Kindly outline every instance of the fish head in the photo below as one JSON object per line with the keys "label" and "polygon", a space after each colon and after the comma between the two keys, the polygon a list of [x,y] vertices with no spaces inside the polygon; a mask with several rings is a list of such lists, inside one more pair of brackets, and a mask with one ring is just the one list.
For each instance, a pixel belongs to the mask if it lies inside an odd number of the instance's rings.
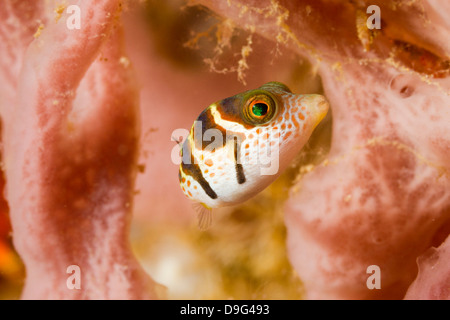
{"label": "fish head", "polygon": [[198,117],[182,147],[182,161],[179,172],[180,184],[183,191],[189,198],[209,208],[238,204],[250,198],[268,186],[283,172],[309,139],[314,129],[327,114],[329,106],[324,96],[316,94],[295,94],[284,84],[277,82],[269,82],[256,89],[243,92],[216,102],[207,107]]}

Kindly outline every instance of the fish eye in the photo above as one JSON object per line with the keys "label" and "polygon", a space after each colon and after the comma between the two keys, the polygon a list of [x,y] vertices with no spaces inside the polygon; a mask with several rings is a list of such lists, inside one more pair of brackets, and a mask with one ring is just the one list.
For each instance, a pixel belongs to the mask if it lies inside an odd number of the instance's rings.
{"label": "fish eye", "polygon": [[265,102],[261,101],[253,101],[251,105],[251,111],[253,116],[258,117],[263,117],[267,114],[269,110],[269,106]]}
{"label": "fish eye", "polygon": [[244,108],[244,117],[247,122],[254,125],[262,125],[270,122],[273,118],[276,112],[277,107],[274,99],[269,95],[264,93],[260,93],[253,96],[248,99]]}

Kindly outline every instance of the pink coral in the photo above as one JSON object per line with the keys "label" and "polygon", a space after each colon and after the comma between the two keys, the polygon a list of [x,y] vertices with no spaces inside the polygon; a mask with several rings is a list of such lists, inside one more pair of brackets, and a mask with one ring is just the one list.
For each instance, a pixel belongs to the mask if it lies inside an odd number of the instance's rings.
{"label": "pink coral", "polygon": [[[7,46],[3,53],[2,77],[14,89],[3,93],[8,99],[2,103],[1,110],[4,123],[4,154],[7,184],[7,198],[10,206],[14,243],[26,267],[27,280],[22,294],[22,298],[155,298],[154,283],[143,271],[131,252],[127,240],[136,168],[139,130],[138,121],[138,97],[133,73],[127,64],[122,63],[125,56],[122,41],[122,28],[119,21],[120,1],[103,0],[99,1],[82,1],[78,3],[83,24],[81,29],[69,29],[66,24],[68,13],[64,13],[56,22],[43,12],[42,2],[30,1],[9,1],[1,7],[3,41]],[[79,266],[81,289],[71,290],[66,282],[69,276],[66,272],[71,265]],[[33,15],[46,18],[31,44],[33,27]]]}
{"label": "pink coral", "polygon": [[[331,148],[326,160],[305,174],[293,188],[285,208],[290,261],[303,281],[308,298],[404,298],[449,299],[448,241],[450,214],[449,168],[450,134],[448,113],[449,97],[449,5],[437,0],[407,1],[281,1],[197,0],[228,19],[220,30],[222,50],[229,44],[231,31],[236,25],[268,39],[250,47],[252,36],[241,53],[243,58],[237,72],[254,88],[280,74],[281,63],[269,67],[270,49],[284,47],[309,58],[319,73],[332,108],[333,126]],[[64,7],[55,8],[46,2],[8,0],[0,8],[0,35],[2,42],[0,65],[0,111],[3,123],[3,155],[14,242],[28,272],[22,298],[156,298],[154,283],[143,271],[130,250],[128,236],[138,164],[147,161],[145,173],[137,178],[136,210],[139,219],[146,215],[162,219],[188,219],[192,213],[179,188],[176,177],[177,168],[169,160],[174,143],[169,140],[174,128],[189,128],[194,118],[207,104],[244,90],[231,76],[171,72],[157,56],[139,19],[129,15],[124,32],[121,21],[121,0],[69,1],[80,6],[83,24],[81,30],[69,30],[65,24],[68,17]],[[368,31],[364,26],[367,7],[373,3],[381,8],[381,30]],[[66,285],[66,268],[77,264],[81,270],[81,290],[70,290]],[[381,289],[367,289],[367,267],[378,265],[381,271]],[[139,120],[149,141],[143,140],[144,155],[138,158]],[[257,69],[249,67],[245,59],[252,49],[255,53]],[[283,68],[288,68],[297,57],[283,61]],[[139,101],[144,115],[140,120],[138,110]],[[137,65],[137,78],[131,67]]]}
{"label": "pink coral", "polygon": [[431,248],[427,251],[418,259],[419,271],[418,276],[409,288],[404,299],[449,299],[450,293],[450,237],[437,249],[435,248]]}
{"label": "pink coral", "polygon": [[[443,13],[450,14],[449,6],[439,7],[435,1],[356,2],[336,1],[246,1],[232,1],[228,4],[220,1],[203,1],[206,5],[244,25],[253,24],[259,27],[255,30],[271,40],[274,33],[286,38],[293,49],[310,57],[313,63],[318,63],[326,94],[331,104],[333,115],[333,130],[331,150],[326,160],[303,178],[294,190],[286,206],[286,221],[290,259],[305,284],[308,298],[402,298],[417,274],[416,259],[433,244],[434,236],[450,218],[449,163],[450,129],[447,109],[449,105],[449,29]],[[380,30],[362,32],[357,17],[371,4],[380,5],[382,16],[382,26]],[[372,264],[381,268],[381,290],[369,290],[366,285],[367,269]],[[448,289],[448,277],[443,273],[440,285]],[[450,298],[443,293],[439,298]]]}

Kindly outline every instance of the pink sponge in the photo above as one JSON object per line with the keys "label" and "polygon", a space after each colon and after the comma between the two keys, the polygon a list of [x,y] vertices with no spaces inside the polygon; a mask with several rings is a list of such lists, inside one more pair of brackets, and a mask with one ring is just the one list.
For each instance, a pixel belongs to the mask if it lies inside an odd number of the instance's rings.
{"label": "pink sponge", "polygon": [[413,283],[409,288],[404,299],[450,299],[450,237],[448,237],[446,241],[439,248],[431,248],[421,256],[418,258],[419,272],[417,277]]}
{"label": "pink sponge", "polygon": [[30,15],[35,11],[42,17],[47,17],[39,1],[8,2],[0,10],[16,32],[5,33],[9,46],[4,54],[16,64],[22,64],[20,75],[11,71],[9,81],[18,94],[9,94],[10,100],[0,106],[4,121],[4,150],[7,184],[7,197],[9,204],[15,246],[25,265],[27,277],[22,295],[26,299],[124,299],[155,298],[154,283],[143,271],[132,254],[128,241],[128,233],[136,167],[139,131],[138,110],[138,93],[129,63],[123,63],[126,58],[122,43],[122,28],[120,22],[120,0],[103,0],[99,1],[80,1],[75,4],[81,15],[82,28],[69,28],[67,22],[71,14],[63,10],[56,22],[53,17],[44,21],[29,46],[31,28],[22,28],[29,24]]}
{"label": "pink sponge", "polygon": [[[256,32],[273,41],[284,40],[296,52],[306,55],[317,66],[323,82],[325,93],[330,102],[333,118],[331,149],[326,159],[303,177],[293,189],[287,203],[285,220],[288,233],[288,249],[291,262],[304,283],[308,298],[362,299],[367,298],[402,298],[417,275],[416,259],[434,244],[435,234],[450,220],[450,157],[450,125],[449,28],[447,16],[450,12],[450,5],[437,1],[396,1],[394,5],[384,1],[235,1],[228,5],[220,1],[204,0],[204,4],[244,26],[254,25]],[[426,281],[434,286],[435,297],[448,298],[449,277],[445,267],[437,268],[434,277],[426,276],[430,263],[422,262],[418,280],[421,284],[413,287],[429,296]],[[366,11],[370,5],[377,5],[381,14],[380,29],[368,30],[366,23],[369,16]],[[381,289],[367,288],[367,267],[377,265],[381,275]],[[438,249],[440,261],[448,261],[448,250]]]}

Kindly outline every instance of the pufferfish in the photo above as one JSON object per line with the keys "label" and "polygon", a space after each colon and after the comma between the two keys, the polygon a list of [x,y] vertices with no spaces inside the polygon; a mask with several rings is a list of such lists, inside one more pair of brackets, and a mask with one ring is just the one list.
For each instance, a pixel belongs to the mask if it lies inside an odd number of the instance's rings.
{"label": "pufferfish", "polygon": [[212,223],[211,209],[220,207],[239,204],[254,196],[271,184],[289,165],[309,139],[314,129],[328,113],[329,104],[321,94],[295,94],[284,84],[277,82],[269,82],[254,90],[246,91],[211,104],[197,118],[182,146],[182,159],[179,169],[180,186],[188,198],[199,204],[199,227],[204,230]]}

